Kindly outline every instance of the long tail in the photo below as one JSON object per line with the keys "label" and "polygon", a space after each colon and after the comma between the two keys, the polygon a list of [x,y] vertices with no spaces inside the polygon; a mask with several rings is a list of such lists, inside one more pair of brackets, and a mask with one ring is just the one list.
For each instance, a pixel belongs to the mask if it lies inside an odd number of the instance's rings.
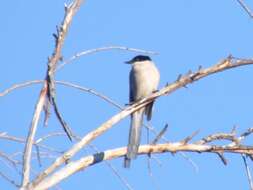
{"label": "long tail", "polygon": [[143,119],[145,108],[141,108],[143,109],[137,111],[132,114],[131,119],[131,124],[129,134],[129,140],[127,149],[127,153],[125,157],[124,163],[124,167],[127,168],[131,167],[130,166],[131,159],[135,159],[137,155],[139,146],[140,145],[141,131]]}
{"label": "long tail", "polygon": [[152,113],[154,101],[152,102],[148,105],[146,106],[145,113],[147,117],[147,120],[150,121],[152,116]]}

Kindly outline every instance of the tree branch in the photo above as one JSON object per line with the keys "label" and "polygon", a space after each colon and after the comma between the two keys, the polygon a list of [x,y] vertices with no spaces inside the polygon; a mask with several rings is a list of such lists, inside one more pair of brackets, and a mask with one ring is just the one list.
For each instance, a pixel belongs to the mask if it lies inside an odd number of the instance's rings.
{"label": "tree branch", "polygon": [[252,18],[253,18],[253,15],[250,9],[245,3],[243,0],[237,0],[237,1],[248,15]]}
{"label": "tree branch", "polygon": [[[172,153],[181,152],[212,153],[219,154],[224,152],[229,153],[252,155],[253,153],[253,146],[235,145],[233,147],[224,145],[223,146],[217,145],[211,145],[201,144],[203,145],[192,143],[194,144],[187,144],[180,142],[174,142],[176,143],[171,143],[152,145],[154,144],[140,146],[138,152],[139,155],[145,154],[156,153],[161,153],[170,152]],[[67,165],[61,169],[45,179],[35,186],[33,188],[34,190],[45,189],[49,188],[55,185],[64,179],[77,172],[83,170],[88,167],[92,165],[97,164],[103,161],[117,158],[122,157],[126,154],[127,150],[126,146],[121,148],[118,148],[102,152],[88,156],[86,156],[76,161],[71,162]]]}
{"label": "tree branch", "polygon": [[35,135],[39,120],[41,112],[42,112],[44,104],[46,98],[47,90],[47,86],[45,82],[44,85],[44,86],[40,94],[38,101],[36,105],[35,110],[32,121],[31,125],[26,142],[25,148],[23,156],[23,164],[22,183],[22,187],[27,185],[29,183],[30,169],[31,157],[32,151],[32,147],[34,140]]}
{"label": "tree branch", "polygon": [[108,47],[103,47],[92,49],[87,50],[77,53],[73,56],[65,61],[63,61],[63,63],[57,67],[57,70],[59,70],[63,68],[66,65],[71,63],[76,59],[82,56],[99,52],[103,51],[116,50],[123,50],[130,51],[138,53],[149,54],[153,55],[157,54],[157,53],[153,51],[149,51],[135,48],[131,48],[122,46],[106,46]]}
{"label": "tree branch", "polygon": [[46,74],[47,82],[45,82],[41,91],[35,110],[33,117],[31,126],[28,134],[27,141],[24,152],[23,161],[23,165],[22,188],[23,188],[28,185],[30,176],[30,168],[31,160],[32,146],[37,128],[39,119],[45,103],[47,96],[49,99],[54,98],[55,98],[54,93],[55,93],[54,84],[54,75],[56,66],[61,57],[61,51],[64,41],[66,35],[70,24],[74,15],[82,4],[83,0],[76,0],[69,6],[65,6],[65,16],[63,20],[62,24],[59,30],[57,30],[57,34],[55,48],[53,53],[50,59],[49,59],[47,75]]}

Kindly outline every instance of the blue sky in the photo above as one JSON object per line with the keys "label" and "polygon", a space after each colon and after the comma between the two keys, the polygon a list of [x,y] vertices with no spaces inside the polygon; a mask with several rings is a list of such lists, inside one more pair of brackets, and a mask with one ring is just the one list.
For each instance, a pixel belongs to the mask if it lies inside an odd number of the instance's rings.
{"label": "blue sky", "polygon": [[[160,53],[152,57],[160,71],[161,77],[160,87],[175,80],[179,74],[186,73],[190,70],[195,71],[199,66],[208,67],[231,54],[236,57],[252,58],[252,43],[253,21],[238,4],[236,0],[212,1],[195,1],[191,0],[163,1],[137,0],[121,1],[112,0],[106,1],[93,0],[85,3],[78,12],[74,19],[65,42],[62,54],[64,58],[68,58],[78,52],[89,49],[112,45],[117,45],[154,51]],[[191,85],[186,89],[181,89],[168,96],[159,98],[156,102],[154,116],[151,123],[158,131],[168,122],[169,128],[166,137],[172,141],[180,140],[200,128],[200,133],[195,139],[217,132],[228,132],[237,124],[239,133],[252,126],[253,120],[253,87],[253,66],[248,66],[213,75]],[[0,40],[1,58],[0,91],[4,90],[13,84],[30,80],[45,78],[47,58],[52,53],[54,46],[54,40],[52,34],[64,16],[63,0],[25,1],[2,1]],[[122,168],[122,159],[116,159],[111,162],[121,175],[125,177],[134,189],[156,189],[158,183],[159,189],[248,189],[248,184],[242,160],[239,155],[225,155],[229,162],[228,166],[224,166],[216,155],[206,154],[187,153],[187,156],[193,160],[199,168],[197,173],[190,163],[179,154],[173,155],[169,154],[157,155],[162,163],[161,168],[156,162],[152,161],[153,179],[149,176],[147,168],[147,156],[141,156],[133,163],[130,171]],[[132,58],[137,53],[115,50],[85,56],[68,65],[57,73],[56,79],[71,82],[94,89],[108,96],[122,105],[128,102],[128,74],[131,67],[122,63]],[[57,96],[59,107],[65,119],[77,134],[83,135],[97,127],[120,110],[93,96],[67,87],[57,86]],[[4,97],[0,97],[1,131],[21,137],[25,137],[31,120],[34,108],[41,86],[36,85],[15,91]],[[64,189],[82,188],[93,189],[125,189],[121,182],[105,164],[101,163],[77,174],[58,185]],[[126,118],[92,143],[101,150],[105,150],[127,145],[129,118]],[[47,129],[40,124],[37,137],[56,131],[63,131],[52,113]],[[9,154],[22,150],[22,146],[14,143],[5,142],[0,140],[1,150]],[[58,137],[46,143],[65,149],[71,146],[67,138]],[[18,180],[18,175],[0,162],[1,171],[6,173]],[[35,172],[44,168],[52,161],[48,159],[44,159],[40,169],[35,159],[34,164]],[[0,184],[3,189],[13,189],[6,181],[0,178]],[[142,143],[146,143],[146,130],[143,130]],[[253,2],[247,0],[248,5],[253,8]],[[247,142],[252,144],[252,137]],[[85,151],[78,155],[86,155]]]}

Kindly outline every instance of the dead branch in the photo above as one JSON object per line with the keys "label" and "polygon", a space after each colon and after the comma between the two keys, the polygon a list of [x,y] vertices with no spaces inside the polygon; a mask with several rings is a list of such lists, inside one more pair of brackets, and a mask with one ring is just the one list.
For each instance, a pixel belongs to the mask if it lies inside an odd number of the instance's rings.
{"label": "dead branch", "polygon": [[[57,30],[57,37],[55,34],[55,47],[54,51],[52,55],[49,59],[47,75],[46,76],[47,80],[44,84],[42,89],[40,95],[35,111],[32,121],[31,127],[28,134],[27,141],[24,152],[23,163],[23,173],[22,186],[23,188],[28,185],[30,176],[30,168],[32,147],[32,143],[34,140],[39,118],[46,100],[47,97],[52,103],[53,101],[54,109],[57,110],[56,105],[55,95],[54,78],[55,71],[57,64],[61,57],[61,50],[69,27],[73,17],[83,2],[85,0],[75,0],[71,5],[67,6],[65,6],[65,16],[61,25]],[[63,126],[66,132],[66,126],[63,125]],[[63,120],[59,120],[64,124]]]}
{"label": "dead branch", "polygon": [[0,176],[6,180],[7,181],[14,186],[18,188],[21,186],[19,185],[18,184],[18,183],[13,180],[5,174],[1,172],[0,171]]}
{"label": "dead branch", "polygon": [[[253,146],[249,146],[241,144],[236,144],[230,147],[230,144],[220,145],[199,144],[199,141],[196,141],[196,143],[188,144],[183,140],[178,142],[172,143],[159,144],[155,145],[154,144],[144,145],[140,146],[138,153],[140,155],[145,154],[164,153],[168,152],[172,153],[183,152],[208,153],[214,153],[219,155],[225,153],[243,154],[248,155],[253,155]],[[69,162],[66,166],[46,178],[39,183],[33,186],[33,189],[39,190],[40,189],[46,189],[51,187],[55,185],[64,179],[77,172],[83,170],[88,167],[92,165],[97,164],[103,161],[123,157],[126,153],[126,147],[122,147],[110,150],[109,150],[84,157],[76,161]],[[216,135],[218,134],[209,135],[208,137],[210,141],[208,142],[212,142],[217,140],[217,138],[210,139],[210,137],[215,137],[219,136],[219,140],[227,140],[228,134],[224,133],[218,133],[224,135]],[[232,139],[229,140],[233,141]],[[207,138],[202,139],[208,139]]]}
{"label": "dead branch", "polygon": [[40,115],[43,109],[45,98],[46,100],[47,87],[46,82],[44,86],[44,87],[40,94],[38,101],[36,105],[35,110],[32,121],[31,126],[27,139],[23,156],[23,175],[22,186],[24,186],[28,184],[29,183],[30,169],[31,165],[30,167],[31,159],[32,147],[34,140],[36,129],[39,121]]}
{"label": "dead branch", "polygon": [[251,175],[249,167],[246,159],[247,159],[245,155],[243,153],[242,155],[242,159],[243,157],[244,164],[246,171],[247,177],[249,182],[250,188],[250,190],[253,190],[253,184]]}
{"label": "dead branch", "polygon": [[130,51],[138,53],[149,54],[153,55],[157,54],[156,52],[144,50],[135,48],[131,48],[122,46],[106,46],[108,47],[103,47],[92,49],[87,50],[77,53],[70,58],[65,61],[63,61],[63,63],[57,67],[57,70],[59,70],[63,68],[66,65],[71,63],[78,58],[79,58],[86,55],[92,54],[103,51],[116,50],[123,50]]}
{"label": "dead branch", "polygon": [[243,0],[237,0],[237,1],[248,15],[252,18],[253,18],[253,15],[251,10],[250,9]]}
{"label": "dead branch", "polygon": [[18,165],[19,161],[18,161],[14,159],[10,157],[12,156],[10,156],[5,153],[0,151],[0,157],[1,157],[10,163],[15,167]]}
{"label": "dead branch", "polygon": [[[17,137],[9,135],[5,132],[1,132],[3,133],[0,133],[0,139],[3,139],[19,143],[26,143],[26,140],[22,138]],[[33,142],[33,145],[37,146],[46,150],[50,152],[55,153],[61,154],[64,152],[56,150],[51,147],[48,146],[40,143],[43,141],[39,140],[42,138],[38,139],[37,141]]]}

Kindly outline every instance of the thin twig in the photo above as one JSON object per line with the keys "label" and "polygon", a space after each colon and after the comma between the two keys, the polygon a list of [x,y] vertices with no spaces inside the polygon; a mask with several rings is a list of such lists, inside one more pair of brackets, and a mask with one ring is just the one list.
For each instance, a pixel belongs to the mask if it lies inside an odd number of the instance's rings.
{"label": "thin twig", "polygon": [[199,141],[198,140],[197,144],[206,144],[212,142],[216,140],[226,140],[230,141],[234,143],[235,141],[235,144],[238,144],[238,139],[233,135],[235,134],[227,133],[215,133],[217,134],[212,134],[208,136],[203,138]]}
{"label": "thin twig", "polygon": [[199,130],[196,131],[192,133],[192,134],[188,136],[184,139],[181,141],[181,143],[186,144],[194,138],[192,137],[195,137],[199,132]]}
{"label": "thin twig", "polygon": [[83,91],[88,92],[98,97],[99,97],[109,103],[120,109],[124,109],[123,107],[108,97],[104,95],[103,94],[96,91],[90,88],[83,87],[79,85],[74,84],[69,82],[60,81],[56,81],[56,83],[62,85],[75,88],[80,90]]}
{"label": "thin twig", "polygon": [[72,141],[72,137],[75,136],[73,131],[72,130],[68,125],[65,120],[64,120],[62,115],[58,108],[58,104],[56,102],[56,97],[52,97],[52,103],[54,110],[56,114],[57,119],[58,119],[61,124],[63,128],[63,129],[70,140],[71,141]]}
{"label": "thin twig", "polygon": [[35,141],[35,143],[36,145],[48,139],[49,138],[57,136],[65,136],[66,134],[62,132],[52,132],[54,133],[50,133],[42,137],[41,137]]}
{"label": "thin twig", "polygon": [[242,156],[244,163],[247,175],[248,180],[250,187],[251,190],[253,190],[253,184],[250,170],[248,164],[247,165],[246,155],[242,154]]}
{"label": "thin twig", "polygon": [[227,159],[224,157],[223,153],[217,153],[218,156],[221,160],[224,165],[227,165],[228,163]]}
{"label": "thin twig", "polygon": [[242,133],[238,139],[240,140],[238,141],[241,141],[245,139],[245,138],[253,133],[253,128],[249,128],[247,131]]}
{"label": "thin twig", "polygon": [[5,174],[0,171],[0,176],[10,183],[11,184],[18,188],[20,187],[20,185],[9,177]]}
{"label": "thin twig", "polygon": [[40,150],[38,146],[36,145],[35,144],[36,154],[36,158],[37,156],[38,163],[40,167],[42,166],[41,159]]}
{"label": "thin twig", "polygon": [[253,15],[250,9],[243,1],[244,0],[237,0],[237,1],[246,12],[252,19],[253,17]]}
{"label": "thin twig", "polygon": [[45,82],[45,80],[31,80],[33,81],[29,81],[18,84],[15,84],[9,88],[6,89],[0,93],[0,97],[4,96],[13,91],[14,90],[21,88],[22,88],[33,85],[34,84],[39,84]]}
{"label": "thin twig", "polygon": [[151,144],[156,144],[162,137],[166,132],[168,128],[168,124],[167,123],[164,127],[159,133],[154,140],[153,140]]}
{"label": "thin twig", "polygon": [[[128,190],[133,190],[133,189],[126,179],[122,176],[119,173],[116,169],[109,161],[105,161],[105,163],[112,171],[120,180],[125,186]],[[89,144],[89,147],[94,150],[98,155],[101,151],[99,151],[97,147],[95,145]],[[79,141],[82,139],[78,136],[75,136],[75,138],[78,142]]]}
{"label": "thin twig", "polygon": [[187,160],[194,169],[196,173],[199,171],[199,168],[197,164],[187,155],[183,152],[180,152],[180,154],[183,158]]}
{"label": "thin twig", "polygon": [[66,64],[69,64],[76,59],[82,56],[99,52],[103,51],[116,50],[123,50],[135,52],[139,53],[148,54],[154,55],[157,54],[156,52],[144,50],[135,48],[131,48],[122,46],[106,46],[108,47],[103,47],[92,49],[87,50],[77,53],[73,56],[62,63],[62,64],[58,66],[57,70],[59,70],[63,68]]}
{"label": "thin twig", "polygon": [[154,177],[151,166],[151,161],[152,155],[150,154],[148,154],[148,173],[152,182],[155,187],[154,189],[159,190],[160,188],[155,178]]}
{"label": "thin twig", "polygon": [[[98,97],[99,97],[109,103],[122,110],[125,108],[108,97],[104,95],[103,94],[98,92],[91,88],[84,87],[76,84],[64,81],[57,81],[56,79],[55,83],[61,85],[70,87],[75,88],[82,91],[88,92]],[[12,86],[6,89],[2,92],[0,93],[0,97],[6,95],[14,90],[25,87],[30,86],[34,84],[39,84],[45,82],[45,80],[31,80],[33,81],[28,81],[23,83],[15,84]]]}
{"label": "thin twig", "polygon": [[15,160],[8,155],[2,152],[0,152],[0,157],[4,158],[6,160],[14,166],[17,167],[15,166],[19,163],[17,162],[19,161]]}
{"label": "thin twig", "polygon": [[[125,186],[128,190],[133,190],[133,189],[126,179],[122,176],[121,176],[117,170],[109,161],[105,161],[106,164],[113,172],[120,180]],[[95,150],[96,153],[99,153],[100,152],[94,145],[90,144],[89,146],[94,150]]]}
{"label": "thin twig", "polygon": [[[7,135],[7,133],[3,132],[4,133],[0,133],[0,139],[4,139],[20,143],[26,143],[26,140],[25,139],[13,136]],[[64,152],[56,150],[50,147],[43,144],[40,144],[40,142],[33,142],[33,146],[34,145],[40,146],[39,147],[49,151],[62,154]]]}

